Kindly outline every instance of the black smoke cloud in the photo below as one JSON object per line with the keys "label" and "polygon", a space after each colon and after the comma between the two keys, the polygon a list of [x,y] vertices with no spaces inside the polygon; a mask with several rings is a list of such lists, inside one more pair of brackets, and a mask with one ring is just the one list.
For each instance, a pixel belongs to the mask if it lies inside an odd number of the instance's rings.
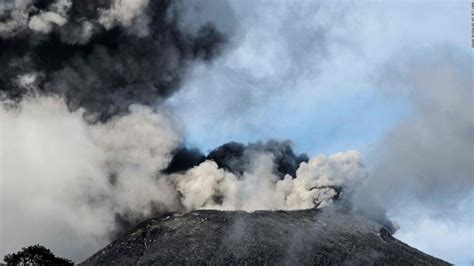
{"label": "black smoke cloud", "polygon": [[296,172],[301,162],[308,162],[309,158],[306,154],[295,154],[292,148],[290,141],[285,141],[269,140],[265,142],[258,142],[245,144],[234,142],[230,142],[222,145],[209,152],[206,157],[202,152],[195,148],[191,148],[181,147],[174,152],[172,159],[169,165],[163,172],[168,174],[187,170],[203,162],[207,159],[216,162],[219,167],[237,175],[241,176],[244,172],[250,168],[256,154],[266,153],[271,154],[274,166],[273,173],[281,179],[287,174],[296,178]]}
{"label": "black smoke cloud", "polygon": [[196,60],[209,61],[220,53],[228,37],[224,33],[219,31],[210,23],[203,23],[193,32],[183,29],[181,21],[184,6],[172,1],[132,1],[121,10],[121,1],[100,0],[74,1],[67,5],[68,1],[29,1],[23,6],[7,8],[0,18],[0,63],[3,68],[0,74],[0,95],[2,99],[14,103],[29,95],[58,95],[65,98],[70,111],[83,107],[91,121],[106,120],[116,114],[124,113],[132,103],[153,106],[177,90],[191,62]]}
{"label": "black smoke cloud", "polygon": [[252,156],[257,153],[267,153],[271,154],[273,158],[273,162],[275,166],[274,173],[281,178],[288,174],[295,178],[296,174],[296,171],[301,162],[307,162],[309,157],[305,154],[296,155],[291,146],[291,142],[287,141],[281,142],[273,140],[268,140],[270,141],[262,142],[250,143],[246,145],[234,142],[227,143],[215,149],[208,154],[207,158],[213,160],[221,167],[236,174],[242,175],[252,162]]}
{"label": "black smoke cloud", "polygon": [[206,157],[199,149],[195,148],[188,148],[183,146],[178,148],[174,150],[172,154],[172,158],[168,166],[162,172],[166,174],[170,174],[174,173],[183,172],[195,166],[196,166],[205,161]]}

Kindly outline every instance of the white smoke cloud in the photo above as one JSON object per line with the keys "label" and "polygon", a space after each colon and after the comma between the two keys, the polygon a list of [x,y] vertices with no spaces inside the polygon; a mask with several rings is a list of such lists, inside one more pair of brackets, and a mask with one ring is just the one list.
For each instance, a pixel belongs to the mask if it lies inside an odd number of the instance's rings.
{"label": "white smoke cloud", "polygon": [[[179,143],[179,138],[165,117],[158,115],[143,107],[132,107],[129,115],[114,119],[107,124],[90,125],[84,122],[81,111],[70,113],[62,100],[57,98],[37,98],[24,101],[18,110],[0,109],[1,127],[1,159],[0,163],[1,175],[1,254],[16,250],[21,246],[37,243],[45,244],[59,254],[76,259],[83,259],[106,243],[108,234],[114,230],[114,214],[128,212],[139,215],[147,215],[150,211],[150,202],[158,201],[164,204],[172,202],[171,187],[163,181],[155,179],[157,169],[166,165],[169,152]],[[110,180],[110,173],[116,174],[114,184]]]}
{"label": "white smoke cloud", "polygon": [[148,108],[140,106],[131,106],[131,115],[117,117],[106,123],[90,126],[91,139],[105,154],[104,164],[108,172],[114,175],[113,188],[112,200],[120,209],[134,212],[138,210],[146,215],[150,214],[150,202],[159,202],[169,208],[173,208],[174,195],[169,184],[164,180],[157,178],[160,169],[164,169],[170,161],[170,152],[181,143],[179,136],[166,117],[154,113]]}
{"label": "white smoke cloud", "polygon": [[[67,13],[70,9],[72,5],[72,0],[58,0],[53,3],[47,11],[41,11],[37,14],[30,16],[29,14],[36,10],[31,0],[24,0],[22,1],[14,1],[11,6],[5,6],[5,10],[2,11],[8,13],[7,18],[0,22],[0,37],[8,38],[28,29],[32,30],[33,32],[50,33],[55,25],[63,26],[67,21]],[[3,2],[2,5],[6,5]]]}
{"label": "white smoke cloud", "polygon": [[281,183],[281,188],[285,191],[287,206],[291,209],[300,209],[313,207],[315,203],[322,207],[328,204],[337,192],[332,187],[341,187],[346,189],[346,194],[352,188],[367,177],[367,173],[361,159],[360,153],[356,151],[348,151],[334,154],[328,156],[320,155],[312,159],[307,163],[302,163],[297,171],[295,179],[291,179],[288,175]]}
{"label": "white smoke cloud", "polygon": [[[47,34],[54,30],[54,26],[62,26],[69,22],[68,12],[70,12],[73,5],[72,0],[57,0],[50,5],[46,10],[39,10],[33,5],[33,1],[29,0],[23,0],[21,1],[16,1],[11,5],[1,4],[2,12],[0,15],[6,16],[0,23],[0,37],[5,38],[10,38],[28,30],[38,33]],[[148,24],[150,20],[148,16],[145,12],[149,2],[148,0],[113,0],[109,8],[99,8],[100,15],[97,19],[87,20],[84,17],[81,22],[81,26],[82,33],[77,32],[79,28],[74,28],[75,35],[71,35],[70,32],[64,31],[61,34],[64,42],[75,43],[85,44],[89,40],[97,29],[94,28],[93,23],[98,23],[108,30],[116,26],[120,26],[127,29],[128,32],[143,37],[148,35]],[[71,38],[79,38],[76,40],[71,40]],[[37,14],[32,15],[30,14],[37,12]]]}
{"label": "white smoke cloud", "polygon": [[35,93],[38,89],[38,81],[39,77],[43,74],[36,72],[30,72],[32,73],[27,73],[20,75],[18,75],[16,81],[17,85],[27,90],[30,95],[34,95]]}
{"label": "white smoke cloud", "polygon": [[44,243],[60,254],[72,256],[75,258],[82,257],[104,244],[102,237],[113,225],[113,217],[107,215],[108,204],[100,201],[93,208],[87,201],[90,195],[109,195],[106,174],[101,165],[105,155],[91,140],[87,135],[88,127],[82,120],[80,112],[70,114],[61,100],[51,98],[30,101],[22,104],[21,111],[0,109],[1,125],[1,159],[0,163],[1,175],[1,249],[2,254],[16,250],[19,246],[37,243]]}
{"label": "white smoke cloud", "polygon": [[35,31],[44,33],[48,33],[51,31],[54,24],[62,26],[66,23],[66,19],[56,13],[52,12],[44,12],[36,16],[32,17],[28,24],[29,28]]}
{"label": "white smoke cloud", "polygon": [[33,16],[28,23],[28,27],[33,30],[38,32],[45,33],[49,33],[52,29],[55,24],[60,26],[64,25],[67,21],[66,17],[68,12],[72,5],[72,0],[59,0],[54,3],[50,9],[51,11],[44,12],[40,12],[40,14]]}
{"label": "white smoke cloud", "polygon": [[[236,176],[221,169],[219,169],[216,163],[212,161],[206,161],[190,170],[185,174],[175,177],[177,191],[181,193],[183,198],[182,201],[185,208],[189,210],[202,208],[219,209],[231,209],[235,204],[235,200],[233,197],[235,194],[237,189],[236,184],[237,180]],[[221,205],[212,199],[217,195],[226,195],[226,197]]]}
{"label": "white smoke cloud", "polygon": [[290,175],[286,175],[284,179],[280,180],[273,173],[273,162],[270,154],[256,154],[251,169],[240,178],[230,173],[218,168],[216,163],[212,161],[206,161],[195,167],[184,174],[178,175],[172,178],[177,182],[177,190],[182,195],[185,208],[189,210],[204,208],[209,209],[242,210],[250,211],[259,210],[282,210],[303,209],[324,206],[331,202],[338,192],[336,188],[345,188],[349,191],[351,185],[362,181],[368,175],[361,163],[361,155],[356,151],[347,151],[349,152],[338,153],[328,156],[320,155],[312,159],[307,163],[303,162],[298,169],[294,180]]}
{"label": "white smoke cloud", "polygon": [[144,36],[148,35],[148,28],[147,23],[149,22],[149,18],[147,16],[144,12],[148,4],[149,0],[114,0],[111,5],[111,8],[102,10],[99,19],[99,23],[103,25],[106,29],[110,29],[116,26],[121,26],[126,28],[133,27],[130,31],[135,33],[139,36]]}

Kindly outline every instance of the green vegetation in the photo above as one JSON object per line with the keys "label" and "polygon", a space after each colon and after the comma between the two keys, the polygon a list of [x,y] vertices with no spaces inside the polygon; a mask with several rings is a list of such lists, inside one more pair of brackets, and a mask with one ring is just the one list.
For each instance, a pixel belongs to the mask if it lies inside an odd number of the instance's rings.
{"label": "green vegetation", "polygon": [[5,255],[3,261],[8,265],[72,265],[74,264],[71,260],[64,258],[57,257],[47,248],[41,245],[37,244],[32,246],[27,247],[23,247],[22,250],[15,253]]}

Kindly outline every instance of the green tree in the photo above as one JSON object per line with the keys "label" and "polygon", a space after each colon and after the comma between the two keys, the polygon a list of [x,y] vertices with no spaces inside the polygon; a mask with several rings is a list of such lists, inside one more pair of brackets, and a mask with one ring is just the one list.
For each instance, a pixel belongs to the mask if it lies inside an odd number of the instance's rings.
{"label": "green tree", "polygon": [[71,260],[64,258],[57,257],[47,248],[38,244],[32,246],[26,247],[22,247],[22,250],[15,253],[4,255],[4,262],[8,265],[72,265],[74,264]]}

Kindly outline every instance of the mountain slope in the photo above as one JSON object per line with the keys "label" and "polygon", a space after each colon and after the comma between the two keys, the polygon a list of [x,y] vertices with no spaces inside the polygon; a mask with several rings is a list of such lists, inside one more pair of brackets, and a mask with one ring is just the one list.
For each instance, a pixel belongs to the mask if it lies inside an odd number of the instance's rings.
{"label": "mountain slope", "polygon": [[145,221],[85,261],[83,265],[175,264],[290,264],[348,264],[365,265],[370,264],[423,265],[449,265],[448,263],[423,253],[392,237],[386,229],[368,219],[346,209],[337,208],[325,208],[321,210],[317,209],[290,211],[260,211],[254,212],[202,210],[183,214],[169,214]]}

